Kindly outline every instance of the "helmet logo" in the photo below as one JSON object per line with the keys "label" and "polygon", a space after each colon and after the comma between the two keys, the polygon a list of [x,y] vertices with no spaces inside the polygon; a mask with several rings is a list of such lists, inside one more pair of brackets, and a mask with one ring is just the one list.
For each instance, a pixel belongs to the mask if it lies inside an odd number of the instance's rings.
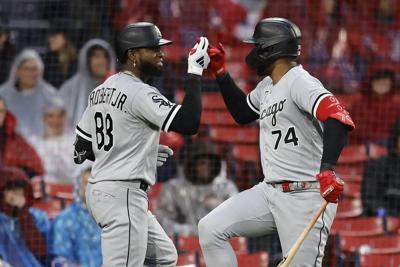
{"label": "helmet logo", "polygon": [[297,55],[299,56],[301,53],[301,45],[298,45]]}

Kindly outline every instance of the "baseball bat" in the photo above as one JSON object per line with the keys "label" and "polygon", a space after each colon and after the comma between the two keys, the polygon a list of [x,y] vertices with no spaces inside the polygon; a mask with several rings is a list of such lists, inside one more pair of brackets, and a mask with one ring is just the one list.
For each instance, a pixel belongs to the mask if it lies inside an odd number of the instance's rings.
{"label": "baseball bat", "polygon": [[318,219],[325,209],[328,204],[328,202],[324,200],[323,204],[320,207],[316,213],[302,232],[298,238],[290,249],[286,255],[278,265],[277,267],[288,267],[291,262],[305,239],[310,231],[313,227]]}

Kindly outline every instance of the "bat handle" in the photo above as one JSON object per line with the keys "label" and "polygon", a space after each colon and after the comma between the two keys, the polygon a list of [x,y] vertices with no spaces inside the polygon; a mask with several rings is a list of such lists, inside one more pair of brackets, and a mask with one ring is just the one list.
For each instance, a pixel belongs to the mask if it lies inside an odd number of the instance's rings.
{"label": "bat handle", "polygon": [[288,267],[291,262],[296,254],[298,250],[310,231],[313,227],[322,213],[323,213],[328,204],[328,203],[325,199],[324,201],[318,210],[300,235],[288,252],[281,262],[279,263],[277,267]]}

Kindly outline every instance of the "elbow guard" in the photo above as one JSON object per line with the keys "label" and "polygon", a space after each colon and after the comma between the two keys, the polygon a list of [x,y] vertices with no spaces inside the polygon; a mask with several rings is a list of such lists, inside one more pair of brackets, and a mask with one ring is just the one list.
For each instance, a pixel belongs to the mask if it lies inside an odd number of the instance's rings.
{"label": "elbow guard", "polygon": [[84,139],[77,135],[76,140],[74,144],[75,148],[74,151],[74,162],[77,164],[81,164],[87,159],[88,159],[94,162],[95,158],[92,148],[92,144],[91,142]]}
{"label": "elbow guard", "polygon": [[341,105],[336,97],[332,95],[328,95],[322,99],[316,109],[315,114],[313,114],[316,118],[322,122],[325,122],[328,118],[332,118],[337,120],[348,127],[352,131],[355,127],[355,125],[351,118],[349,114],[342,105]]}

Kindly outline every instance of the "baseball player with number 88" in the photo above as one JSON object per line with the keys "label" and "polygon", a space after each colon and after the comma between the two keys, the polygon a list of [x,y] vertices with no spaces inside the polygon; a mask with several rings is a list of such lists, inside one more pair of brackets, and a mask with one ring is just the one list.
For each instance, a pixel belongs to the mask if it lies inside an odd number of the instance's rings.
{"label": "baseball player with number 88", "polygon": [[123,64],[123,70],[109,78],[90,93],[88,100],[88,105],[76,129],[77,137],[75,145],[75,162],[80,164],[87,159],[94,160],[91,177],[86,192],[86,196],[88,209],[102,230],[101,238],[102,244],[103,267],[176,266],[177,252],[172,242],[148,208],[148,188],[155,184],[156,166],[161,166],[172,152],[168,147],[159,145],[160,131],[174,131],[182,134],[191,135],[195,134],[199,127],[201,111],[201,77],[209,62],[207,38],[201,37],[188,55],[188,67],[185,85],[186,94],[181,105],[171,103],[155,88],[149,84],[150,77],[162,74],[164,55],[161,47],[173,42],[162,38],[158,27],[145,21],[126,26],[117,36],[116,47],[118,59]]}

